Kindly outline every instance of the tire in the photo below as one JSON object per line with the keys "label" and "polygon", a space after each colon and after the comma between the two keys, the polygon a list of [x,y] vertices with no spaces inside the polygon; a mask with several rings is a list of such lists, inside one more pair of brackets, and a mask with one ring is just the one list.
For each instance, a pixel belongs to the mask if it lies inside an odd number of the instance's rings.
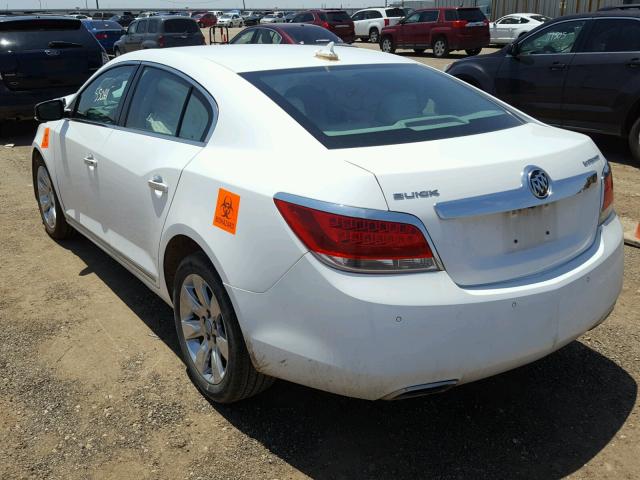
{"label": "tire", "polygon": [[203,27],[204,29],[204,25],[200,22],[198,22],[198,27],[202,29]]}
{"label": "tire", "polygon": [[415,53],[419,54],[423,54],[425,50],[426,49],[419,48],[421,49],[413,49]]}
{"label": "tire", "polygon": [[391,54],[395,53],[396,48],[392,38],[388,36],[382,38],[380,45],[381,50],[386,53],[391,53]]}
{"label": "tire", "polygon": [[75,231],[67,222],[48,170],[44,162],[38,154],[34,159],[32,165],[32,173],[34,192],[43,224],[48,235],[55,240],[63,240],[72,237]]}
{"label": "tire", "polygon": [[379,43],[379,32],[378,28],[374,27],[370,29],[368,41],[372,43]]}
{"label": "tire", "polygon": [[631,128],[629,133],[628,140],[629,147],[633,157],[637,164],[640,166],[640,116],[634,123]]}
{"label": "tire", "polygon": [[479,48],[474,48],[476,49],[466,49],[465,51],[468,56],[473,56],[478,55],[481,51],[483,49]]}
{"label": "tire", "polygon": [[445,37],[439,37],[433,42],[432,47],[433,53],[436,58],[444,58],[449,54],[448,43]]}
{"label": "tire", "polygon": [[257,372],[253,366],[245,344],[241,330],[231,303],[222,283],[205,254],[198,252],[183,259],[176,272],[173,291],[174,319],[182,356],[192,380],[207,398],[218,403],[233,403],[260,393],[273,383],[274,379]]}

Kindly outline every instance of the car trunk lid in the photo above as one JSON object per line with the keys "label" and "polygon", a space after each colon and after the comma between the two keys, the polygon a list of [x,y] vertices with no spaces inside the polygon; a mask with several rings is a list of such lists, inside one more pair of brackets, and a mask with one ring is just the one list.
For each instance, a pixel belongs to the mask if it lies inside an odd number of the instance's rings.
{"label": "car trunk lid", "polygon": [[[519,127],[478,135],[419,143],[367,148],[367,154],[362,150],[342,150],[345,160],[372,172],[378,180],[390,209],[415,215],[423,222],[448,273],[455,282],[464,286],[482,285],[509,281],[542,272],[569,261],[592,245],[596,234],[601,200],[600,172],[604,161],[595,158],[593,146],[586,137],[533,124],[527,124]],[[545,171],[551,180],[549,197],[542,199],[535,198],[529,185],[528,173],[534,169]]]}

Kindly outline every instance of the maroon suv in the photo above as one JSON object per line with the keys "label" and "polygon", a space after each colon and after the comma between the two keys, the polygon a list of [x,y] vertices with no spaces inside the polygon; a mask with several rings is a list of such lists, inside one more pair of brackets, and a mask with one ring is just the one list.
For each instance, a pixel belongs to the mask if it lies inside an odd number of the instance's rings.
{"label": "maroon suv", "polygon": [[298,14],[293,18],[291,23],[309,23],[321,26],[329,30],[339,37],[346,43],[353,43],[355,40],[355,33],[354,24],[350,16],[344,10],[308,10]]}
{"label": "maroon suv", "polygon": [[489,22],[479,8],[451,7],[453,8],[435,8],[418,10],[402,20],[396,25],[383,28],[380,37],[380,48],[385,52],[394,53],[397,48],[413,49],[416,53],[421,53],[430,47],[435,57],[446,57],[451,50],[465,50],[468,55],[476,55],[490,42]]}

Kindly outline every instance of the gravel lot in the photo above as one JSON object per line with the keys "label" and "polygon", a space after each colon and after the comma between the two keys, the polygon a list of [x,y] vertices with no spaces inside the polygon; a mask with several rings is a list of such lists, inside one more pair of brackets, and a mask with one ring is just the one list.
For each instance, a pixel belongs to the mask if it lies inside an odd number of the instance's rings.
{"label": "gravel lot", "polygon": [[[83,237],[58,244],[49,239],[42,228],[33,194],[30,167],[30,145],[34,124],[13,125],[0,140],[0,413],[0,478],[69,479],[239,479],[462,478],[539,478],[640,479],[640,422],[637,385],[640,380],[640,249],[625,247],[625,281],[622,296],[608,321],[561,350],[533,364],[490,379],[454,389],[444,394],[399,402],[369,402],[343,398],[280,381],[262,395],[233,406],[215,406],[204,400],[186,377],[173,333],[171,310],[114,261]],[[617,212],[640,220],[640,171],[630,160],[623,141],[594,138],[614,166]],[[426,54],[418,59],[442,68],[449,60],[435,62]],[[15,142],[14,149],[1,146]]]}

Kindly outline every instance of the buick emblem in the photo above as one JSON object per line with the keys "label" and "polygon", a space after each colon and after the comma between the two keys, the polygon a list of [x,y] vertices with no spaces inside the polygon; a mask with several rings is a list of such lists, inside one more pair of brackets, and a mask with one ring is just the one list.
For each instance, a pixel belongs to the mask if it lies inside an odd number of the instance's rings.
{"label": "buick emblem", "polygon": [[547,173],[543,170],[539,168],[535,168],[530,171],[528,176],[529,186],[531,191],[536,198],[541,199],[548,197],[550,190],[550,185],[551,181]]}

